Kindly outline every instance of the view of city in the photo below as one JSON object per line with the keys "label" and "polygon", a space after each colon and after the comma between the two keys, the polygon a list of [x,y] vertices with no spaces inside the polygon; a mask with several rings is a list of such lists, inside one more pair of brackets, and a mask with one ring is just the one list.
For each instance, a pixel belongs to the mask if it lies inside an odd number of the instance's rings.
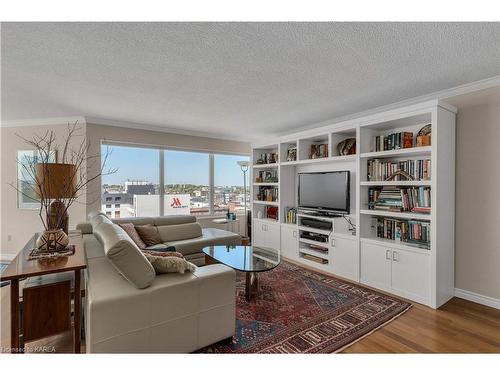
{"label": "view of city", "polygon": [[[159,178],[159,150],[129,147],[109,146],[110,152],[107,163],[108,167],[118,169],[117,173],[107,176],[103,176],[102,195],[102,211],[112,218],[142,216],[160,216],[160,186],[158,182]],[[165,162],[164,178],[167,183],[163,186],[164,200],[163,207],[164,215],[184,214],[205,215],[210,213],[210,187],[208,182],[209,160],[209,155],[205,153],[199,153],[165,150],[164,154]],[[229,212],[244,213],[244,200],[243,173],[237,164],[238,160],[249,160],[248,156],[220,155],[214,155],[213,215]],[[247,207],[249,207],[250,198],[247,175]]]}

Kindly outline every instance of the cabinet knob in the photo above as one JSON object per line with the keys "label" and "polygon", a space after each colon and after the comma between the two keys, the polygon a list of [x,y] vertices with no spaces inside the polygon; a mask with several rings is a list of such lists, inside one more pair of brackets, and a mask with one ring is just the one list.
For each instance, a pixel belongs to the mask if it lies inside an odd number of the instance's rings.
{"label": "cabinet knob", "polygon": [[399,262],[398,253],[396,251],[393,251],[392,260],[397,262],[398,260]]}
{"label": "cabinet knob", "polygon": [[297,238],[297,231],[293,231],[292,236],[294,237],[292,238]]}
{"label": "cabinet knob", "polygon": [[391,260],[391,252],[390,250],[386,250],[386,260]]}

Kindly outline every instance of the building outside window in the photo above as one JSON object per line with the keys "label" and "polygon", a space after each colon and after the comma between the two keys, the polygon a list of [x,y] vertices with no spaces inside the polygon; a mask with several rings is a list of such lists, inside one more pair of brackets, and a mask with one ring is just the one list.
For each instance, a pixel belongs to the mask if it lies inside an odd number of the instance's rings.
{"label": "building outside window", "polygon": [[[222,215],[229,211],[242,215],[244,207],[243,174],[236,161],[249,160],[247,155],[230,155],[185,151],[111,145],[102,145],[103,155],[109,147],[111,153],[107,160],[107,167],[116,168],[118,173],[102,177],[102,211],[112,218],[123,217],[158,216],[179,214],[206,215]],[[247,207],[249,207],[248,176],[247,172]],[[113,207],[108,202],[116,202]],[[163,180],[163,188],[159,187]],[[161,201],[163,196],[163,206]]]}

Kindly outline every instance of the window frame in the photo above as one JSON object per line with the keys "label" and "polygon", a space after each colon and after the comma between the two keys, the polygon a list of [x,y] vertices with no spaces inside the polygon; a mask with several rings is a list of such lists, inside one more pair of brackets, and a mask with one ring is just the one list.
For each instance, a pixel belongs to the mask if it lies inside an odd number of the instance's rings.
{"label": "window frame", "polygon": [[[165,172],[164,165],[165,151],[180,151],[207,154],[209,159],[209,213],[197,216],[202,219],[217,216],[221,216],[221,214],[215,214],[214,209],[214,194],[215,188],[214,184],[215,178],[215,155],[231,155],[251,158],[251,153],[246,154],[241,152],[219,151],[181,147],[151,145],[112,141],[107,140],[105,141],[101,141],[101,151],[103,146],[107,146],[111,147],[115,146],[119,147],[142,148],[158,151],[159,163],[159,187],[159,208],[160,216],[165,216],[164,211],[164,199],[165,193],[164,189],[165,183]],[[248,179],[247,188],[250,192],[251,170],[247,176]]]}

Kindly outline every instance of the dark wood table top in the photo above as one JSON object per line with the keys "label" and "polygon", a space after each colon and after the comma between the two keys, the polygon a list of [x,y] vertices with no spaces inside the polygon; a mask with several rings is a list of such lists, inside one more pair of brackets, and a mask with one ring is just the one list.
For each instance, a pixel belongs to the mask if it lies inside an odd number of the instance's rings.
{"label": "dark wood table top", "polygon": [[70,244],[75,245],[75,251],[74,255],[51,259],[42,259],[28,260],[28,256],[35,246],[37,235],[35,234],[21,251],[17,255],[0,276],[0,281],[4,281],[28,278],[29,277],[57,273],[77,270],[86,268],[86,261],[80,232],[69,232]]}

